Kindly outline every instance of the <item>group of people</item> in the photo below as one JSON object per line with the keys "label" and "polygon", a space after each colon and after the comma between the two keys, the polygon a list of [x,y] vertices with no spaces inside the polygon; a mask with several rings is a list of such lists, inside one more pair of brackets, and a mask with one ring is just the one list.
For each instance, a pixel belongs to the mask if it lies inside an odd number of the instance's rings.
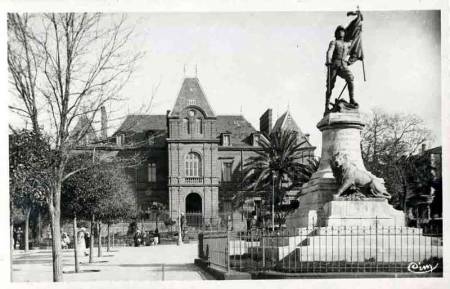
{"label": "group of people", "polygon": [[160,240],[159,236],[160,237],[158,229],[155,229],[154,233],[152,234],[147,235],[145,232],[141,232],[141,230],[137,229],[134,235],[134,243],[135,247],[139,247],[139,246],[148,244],[151,245],[155,245],[159,244]]}

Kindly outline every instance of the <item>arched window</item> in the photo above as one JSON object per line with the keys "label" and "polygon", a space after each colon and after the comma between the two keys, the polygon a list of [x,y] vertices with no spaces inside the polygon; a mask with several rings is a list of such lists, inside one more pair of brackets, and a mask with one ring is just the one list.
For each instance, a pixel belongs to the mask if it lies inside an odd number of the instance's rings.
{"label": "arched window", "polygon": [[202,165],[201,161],[200,156],[196,153],[191,152],[186,155],[185,160],[185,173],[186,177],[201,177],[202,175]]}

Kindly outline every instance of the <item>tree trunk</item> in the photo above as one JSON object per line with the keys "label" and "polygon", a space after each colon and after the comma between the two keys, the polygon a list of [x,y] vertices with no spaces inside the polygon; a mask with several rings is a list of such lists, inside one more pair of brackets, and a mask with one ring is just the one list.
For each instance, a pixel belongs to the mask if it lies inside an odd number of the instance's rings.
{"label": "tree trunk", "polygon": [[13,268],[12,266],[13,262],[14,244],[14,225],[12,219],[10,221],[10,243],[11,241],[10,248],[10,282],[14,281],[13,280]]}
{"label": "tree trunk", "polygon": [[42,241],[42,218],[40,210],[38,213],[37,224],[37,242],[39,245],[39,247]]}
{"label": "tree trunk", "polygon": [[74,252],[75,270],[76,273],[80,272],[79,271],[78,252],[77,235],[77,220],[76,215],[74,215],[73,222],[73,230]]}
{"label": "tree trunk", "polygon": [[61,241],[60,213],[60,185],[56,188],[56,192],[53,192],[51,198],[49,207],[51,220],[52,248],[53,272],[53,282],[59,282],[63,281],[62,266]]}
{"label": "tree trunk", "polygon": [[102,257],[102,253],[101,248],[102,244],[101,243],[101,221],[98,221],[98,257]]}
{"label": "tree trunk", "polygon": [[28,252],[29,250],[29,222],[31,211],[31,207],[30,207],[26,209],[25,216],[25,220],[24,237],[24,248],[25,252]]}
{"label": "tree trunk", "polygon": [[93,257],[94,237],[94,232],[95,218],[94,214],[92,214],[91,219],[91,225],[90,232],[91,230],[90,238],[89,255],[89,263],[93,263],[94,260]]}
{"label": "tree trunk", "polygon": [[108,223],[107,226],[107,252],[110,252],[111,245],[110,236],[110,223]]}

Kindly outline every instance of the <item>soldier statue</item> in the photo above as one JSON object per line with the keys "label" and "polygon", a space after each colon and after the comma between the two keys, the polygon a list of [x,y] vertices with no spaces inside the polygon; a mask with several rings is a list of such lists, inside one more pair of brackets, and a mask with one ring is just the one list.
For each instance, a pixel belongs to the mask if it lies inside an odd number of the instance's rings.
{"label": "soldier statue", "polygon": [[354,76],[348,67],[356,61],[363,59],[361,41],[360,37],[361,29],[362,14],[358,11],[354,12],[348,12],[346,16],[355,15],[358,17],[351,22],[347,28],[339,25],[334,32],[335,39],[330,42],[326,57],[326,64],[328,72],[327,77],[327,84],[325,110],[325,115],[331,110],[329,109],[331,95],[336,81],[336,77],[338,76],[344,79],[348,88],[350,107],[357,108],[358,106],[354,97]]}

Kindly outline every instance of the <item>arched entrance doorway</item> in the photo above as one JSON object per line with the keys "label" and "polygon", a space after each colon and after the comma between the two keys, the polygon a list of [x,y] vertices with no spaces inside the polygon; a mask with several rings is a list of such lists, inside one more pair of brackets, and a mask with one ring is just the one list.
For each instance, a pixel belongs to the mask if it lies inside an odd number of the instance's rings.
{"label": "arched entrance doorway", "polygon": [[202,224],[202,200],[201,196],[197,193],[191,193],[187,195],[186,200],[186,219],[187,225],[192,226],[201,226]]}

